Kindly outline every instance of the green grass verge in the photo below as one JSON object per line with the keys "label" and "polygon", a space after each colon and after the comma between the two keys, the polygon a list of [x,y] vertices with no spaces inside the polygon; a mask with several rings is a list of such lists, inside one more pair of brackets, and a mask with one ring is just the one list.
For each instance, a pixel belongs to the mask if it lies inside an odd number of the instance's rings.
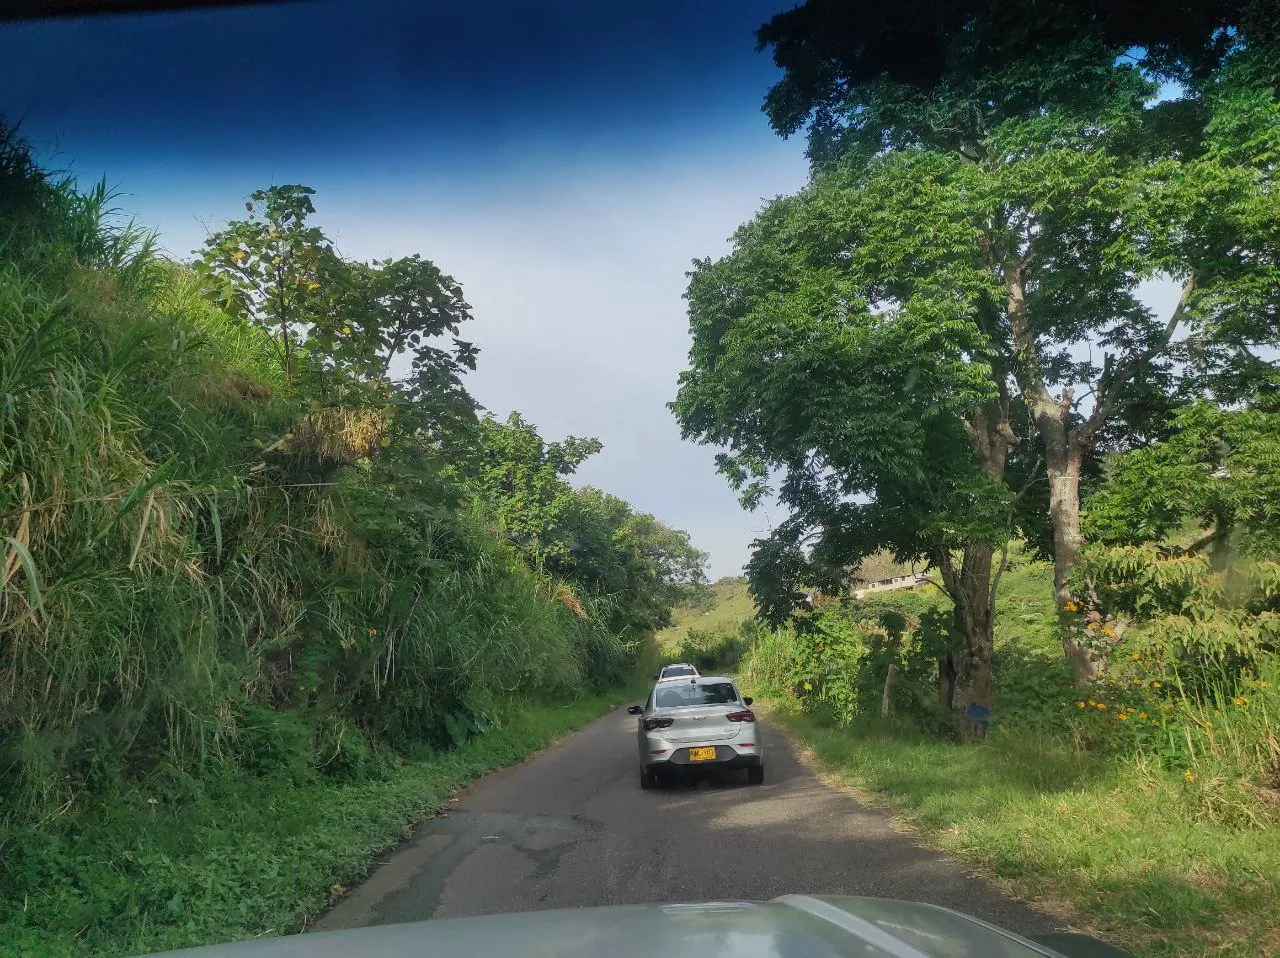
{"label": "green grass verge", "polygon": [[823,727],[795,709],[794,700],[772,700],[771,717],[793,730],[833,778],[864,790],[939,847],[1008,882],[1020,896],[1068,906],[1099,934],[1144,955],[1280,955],[1280,829],[1261,823],[1222,823],[1222,809],[1211,808],[1213,790],[1132,760],[1079,752],[1060,740],[1002,733],[983,745],[957,745],[886,725],[850,731]]}
{"label": "green grass verge", "polygon": [[170,807],[141,792],[113,796],[77,812],[74,821],[49,834],[41,855],[42,879],[24,903],[11,903],[7,921],[0,929],[0,954],[7,956],[123,955],[297,931],[305,919],[329,904],[333,885],[359,880],[377,856],[468,783],[485,772],[517,761],[638,693],[635,687],[561,704],[514,704],[499,726],[458,748],[399,765],[383,780],[347,785],[293,785],[284,780],[236,778],[202,787],[199,799]]}

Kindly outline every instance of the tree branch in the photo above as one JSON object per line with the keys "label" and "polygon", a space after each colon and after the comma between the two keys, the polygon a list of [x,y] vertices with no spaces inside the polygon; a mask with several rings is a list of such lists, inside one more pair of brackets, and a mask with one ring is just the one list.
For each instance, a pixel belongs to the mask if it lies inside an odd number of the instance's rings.
{"label": "tree branch", "polygon": [[1222,525],[1202,537],[1184,549],[1180,550],[1180,554],[1185,555],[1194,555],[1206,547],[1226,537],[1230,531],[1230,525]]}
{"label": "tree branch", "polygon": [[1108,380],[1108,368],[1112,357],[1108,355],[1099,384],[1099,398],[1090,416],[1074,433],[1071,440],[1077,447],[1081,447],[1090,441],[1114,411],[1121,391],[1149,361],[1162,353],[1168,346],[1178,326],[1184,318],[1192,296],[1197,288],[1198,273],[1192,268],[1184,284],[1178,301],[1157,341],[1142,352],[1132,356],[1122,365],[1114,367]]}

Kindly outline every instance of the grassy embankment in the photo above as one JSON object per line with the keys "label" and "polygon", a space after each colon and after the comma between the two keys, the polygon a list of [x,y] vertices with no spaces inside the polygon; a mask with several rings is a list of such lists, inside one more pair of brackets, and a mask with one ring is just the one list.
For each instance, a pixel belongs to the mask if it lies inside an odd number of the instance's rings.
{"label": "grassy embankment", "polygon": [[105,188],[86,190],[37,170],[22,145],[0,125],[0,955],[115,955],[293,930],[377,854],[472,777],[530,752],[602,711],[635,670],[645,644],[611,629],[590,595],[531,566],[444,477],[461,452],[449,440],[456,390],[427,395],[367,381],[327,354],[298,346],[291,379],[269,332],[217,307],[192,269],[157,256],[146,234],[112,215]]}
{"label": "grassy embankment", "polygon": [[[511,710],[498,726],[458,748],[403,761],[383,779],[341,786],[323,783],[298,786],[285,779],[232,779],[206,789],[196,802],[181,805],[159,804],[141,792],[90,805],[78,812],[77,826],[45,849],[51,867],[66,872],[67,881],[45,884],[23,904],[34,924],[11,920],[0,932],[0,953],[17,956],[120,955],[299,931],[305,921],[341,894],[345,885],[365,875],[378,856],[480,774],[517,762],[639,692],[635,687],[614,693],[590,695],[566,704],[525,704]],[[159,906],[170,920],[158,923],[151,917]]]}
{"label": "grassy embankment", "polygon": [[[1057,672],[1059,656],[1048,567],[1028,562],[1009,572],[1003,583],[998,631],[998,672],[1008,693],[1010,715],[982,745],[962,745],[941,739],[907,720],[866,718],[842,728],[780,688],[751,688],[766,695],[773,718],[793,730],[827,776],[858,790],[932,843],[1005,882],[1015,894],[1064,909],[1079,924],[1142,955],[1280,955],[1280,791],[1243,780],[1228,738],[1246,748],[1275,748],[1274,677],[1260,677],[1256,695],[1238,710],[1232,702],[1197,720],[1221,727],[1222,752],[1206,751],[1192,768],[1170,767],[1157,740],[1140,750],[1106,749],[1090,736],[1085,712],[1107,713],[1078,707],[1072,689],[1036,679]],[[895,601],[888,593],[876,598],[881,604]]]}

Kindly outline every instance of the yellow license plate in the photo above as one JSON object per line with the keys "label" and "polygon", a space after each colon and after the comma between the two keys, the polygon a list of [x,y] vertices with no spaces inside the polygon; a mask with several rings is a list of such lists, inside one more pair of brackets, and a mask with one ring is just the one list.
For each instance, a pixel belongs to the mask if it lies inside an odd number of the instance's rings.
{"label": "yellow license plate", "polygon": [[693,762],[715,760],[716,756],[716,751],[715,747],[689,748],[689,759]]}

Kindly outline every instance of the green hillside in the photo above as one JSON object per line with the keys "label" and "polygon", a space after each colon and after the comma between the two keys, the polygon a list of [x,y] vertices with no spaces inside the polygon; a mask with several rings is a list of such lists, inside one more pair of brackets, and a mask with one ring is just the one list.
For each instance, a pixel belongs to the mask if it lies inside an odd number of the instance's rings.
{"label": "green hillside", "polygon": [[655,634],[660,648],[665,652],[680,647],[690,629],[713,632],[737,633],[743,622],[753,617],[755,610],[745,577],[725,577],[712,584],[704,595],[676,607],[673,612],[673,625]]}

